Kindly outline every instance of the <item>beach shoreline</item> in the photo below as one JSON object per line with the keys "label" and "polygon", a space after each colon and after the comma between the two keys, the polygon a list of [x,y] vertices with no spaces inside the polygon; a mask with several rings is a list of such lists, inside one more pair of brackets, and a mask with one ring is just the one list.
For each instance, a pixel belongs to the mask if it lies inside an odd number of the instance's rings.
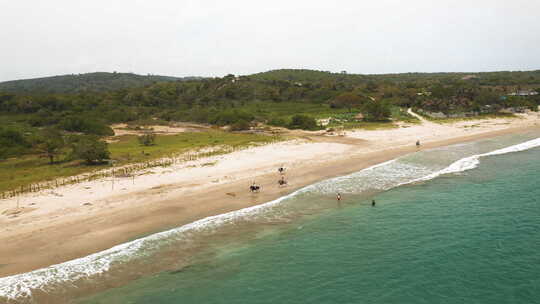
{"label": "beach shoreline", "polygon": [[[204,166],[215,159],[203,160],[199,168],[187,169],[181,173],[161,171],[157,174],[143,176],[132,189],[128,189],[129,179],[117,182],[117,190],[91,195],[83,193],[84,184],[71,186],[55,191],[57,206],[50,202],[51,194],[21,198],[28,208],[37,208],[14,218],[1,218],[0,242],[4,244],[0,250],[0,277],[22,273],[82,257],[146,235],[184,225],[208,217],[266,203],[322,180],[349,174],[386,161],[417,151],[413,137],[422,141],[421,149],[429,149],[504,135],[525,132],[536,126],[537,115],[532,118],[507,122],[486,121],[488,126],[471,131],[464,127],[440,128],[435,130],[434,125],[424,122],[419,126],[409,126],[393,130],[351,132],[343,138],[314,136],[313,141],[279,143],[269,147],[258,147],[226,156],[217,160],[218,165]],[[290,185],[284,188],[277,187],[278,175],[277,168],[281,163],[285,164]],[[264,188],[257,194],[248,193],[248,187],[254,179]],[[11,199],[0,202],[0,210],[8,209],[15,202]],[[93,187],[110,187],[106,181],[96,181]],[[234,167],[240,162],[245,163],[242,167]],[[392,134],[400,139],[391,138]],[[384,137],[377,141],[379,135]],[[289,154],[290,158],[282,159]],[[31,200],[34,205],[28,205]]]}

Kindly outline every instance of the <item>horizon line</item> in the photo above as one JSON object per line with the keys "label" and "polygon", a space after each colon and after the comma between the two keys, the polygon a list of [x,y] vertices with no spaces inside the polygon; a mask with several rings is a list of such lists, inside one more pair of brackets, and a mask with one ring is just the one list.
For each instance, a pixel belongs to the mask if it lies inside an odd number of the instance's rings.
{"label": "horizon line", "polygon": [[341,74],[344,70],[346,75],[374,76],[377,75],[391,75],[414,74],[476,74],[491,73],[514,72],[531,72],[540,71],[540,68],[528,69],[506,70],[473,71],[456,71],[450,72],[446,71],[426,72],[417,71],[411,72],[396,72],[374,73],[349,73],[346,69],[339,71],[333,71],[304,68],[280,68],[276,69],[272,69],[264,71],[247,74],[238,74],[228,73],[222,76],[215,75],[211,76],[190,75],[184,76],[177,76],[149,73],[138,73],[130,71],[126,72],[112,71],[98,71],[79,73],[56,74],[47,76],[42,76],[26,78],[22,78],[7,80],[0,80],[0,83],[19,81],[40,79],[56,77],[92,74],[98,73],[119,74],[131,74],[146,77],[153,76],[179,78],[221,78],[231,74],[237,76],[248,76],[282,70],[301,71],[301,70],[337,74]]}

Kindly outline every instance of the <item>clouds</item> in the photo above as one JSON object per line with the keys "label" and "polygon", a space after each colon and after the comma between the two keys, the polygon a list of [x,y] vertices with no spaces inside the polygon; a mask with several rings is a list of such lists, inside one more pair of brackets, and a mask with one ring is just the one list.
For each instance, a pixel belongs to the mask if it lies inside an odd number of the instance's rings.
{"label": "clouds", "polygon": [[511,2],[501,0],[453,1],[402,1],[390,0],[368,1],[286,1],[278,0],[270,2],[250,1],[180,1],[160,0],[150,1],[58,0],[54,1],[0,0],[1,14],[0,80],[97,71],[116,71],[184,76],[190,75],[217,76],[229,73],[244,74],[279,68],[307,68],[336,71],[343,70],[358,73],[374,73],[424,71],[461,71],[527,69],[540,68],[540,59],[537,55],[540,48],[540,21],[536,20],[540,5],[537,1],[516,0]]}

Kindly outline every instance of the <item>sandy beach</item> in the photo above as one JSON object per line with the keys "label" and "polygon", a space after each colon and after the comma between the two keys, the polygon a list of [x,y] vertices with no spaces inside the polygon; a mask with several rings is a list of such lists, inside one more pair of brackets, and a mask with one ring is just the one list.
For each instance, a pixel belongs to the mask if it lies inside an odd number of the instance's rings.
{"label": "sandy beach", "polygon": [[[135,177],[95,180],[0,201],[0,277],[25,272],[70,260],[109,248],[141,236],[186,224],[199,219],[267,202],[317,181],[350,173],[416,151],[415,142],[421,140],[421,150],[506,134],[517,133],[536,127],[540,120],[537,113],[528,113],[515,118],[461,121],[453,124],[439,124],[423,120],[421,124],[400,124],[398,128],[367,131],[361,130],[347,131],[345,136],[328,136],[321,132],[304,132],[298,139],[262,146],[254,147],[224,155],[210,157],[167,167],[156,167],[140,173]],[[280,188],[277,184],[279,177],[277,169],[284,165],[289,186]],[[262,186],[262,192],[255,194],[249,193],[248,188],[254,181]],[[18,214],[12,212],[19,205]]]}

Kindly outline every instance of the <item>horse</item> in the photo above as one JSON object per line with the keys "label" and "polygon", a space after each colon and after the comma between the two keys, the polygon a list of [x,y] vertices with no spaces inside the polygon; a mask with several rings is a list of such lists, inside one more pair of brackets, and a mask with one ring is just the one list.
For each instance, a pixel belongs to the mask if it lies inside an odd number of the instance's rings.
{"label": "horse", "polygon": [[256,185],[251,185],[250,187],[250,191],[253,193],[259,192],[261,188],[260,186]]}

